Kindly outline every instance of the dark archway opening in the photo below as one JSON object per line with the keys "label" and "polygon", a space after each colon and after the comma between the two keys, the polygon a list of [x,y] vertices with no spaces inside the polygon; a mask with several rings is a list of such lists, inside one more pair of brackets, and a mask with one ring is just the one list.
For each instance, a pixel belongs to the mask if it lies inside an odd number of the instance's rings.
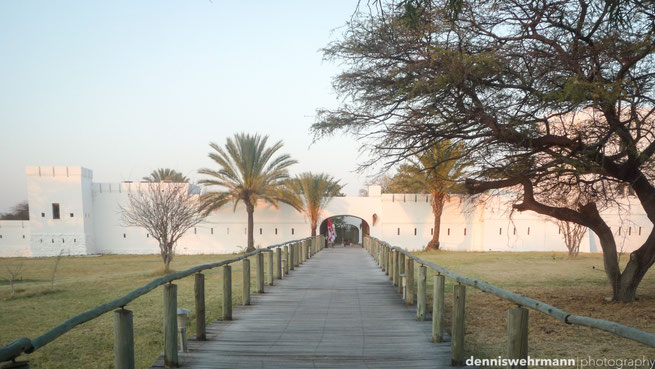
{"label": "dark archway opening", "polygon": [[336,238],[333,244],[338,245],[350,246],[357,245],[361,246],[363,243],[363,238],[370,234],[370,226],[365,220],[359,217],[348,215],[337,215],[324,219],[319,226],[320,234],[327,237],[328,229],[327,230],[328,220],[330,220],[335,226]]}

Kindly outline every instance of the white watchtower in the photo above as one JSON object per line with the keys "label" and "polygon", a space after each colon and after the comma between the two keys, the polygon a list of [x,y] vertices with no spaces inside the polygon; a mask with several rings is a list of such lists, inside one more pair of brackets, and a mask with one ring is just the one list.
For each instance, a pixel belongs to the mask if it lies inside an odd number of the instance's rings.
{"label": "white watchtower", "polygon": [[92,171],[82,167],[27,167],[26,170],[31,233],[30,246],[33,256],[56,256],[63,250],[63,255],[83,255],[95,253],[94,240],[92,181]]}

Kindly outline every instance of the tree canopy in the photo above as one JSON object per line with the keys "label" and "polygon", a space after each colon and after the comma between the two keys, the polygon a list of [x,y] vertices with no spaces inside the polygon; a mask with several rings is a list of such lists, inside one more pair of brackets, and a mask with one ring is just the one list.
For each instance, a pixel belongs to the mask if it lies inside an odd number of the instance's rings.
{"label": "tree canopy", "polygon": [[[247,251],[254,251],[253,222],[253,213],[259,200],[267,202],[278,208],[280,202],[286,203],[300,211],[301,205],[297,197],[284,186],[285,181],[289,178],[288,168],[297,162],[287,154],[276,155],[283,146],[282,140],[268,146],[268,136],[253,135],[241,133],[227,139],[224,148],[214,143],[209,143],[213,151],[209,153],[209,157],[218,165],[218,169],[202,168],[198,172],[209,177],[198,182],[212,189],[201,197],[207,214],[231,202],[235,211],[240,201],[245,204],[248,217],[248,240]],[[220,190],[213,189],[218,186]]]}
{"label": "tree canopy", "polygon": [[189,182],[189,179],[181,173],[169,168],[159,168],[152,171],[150,175],[142,178],[145,182],[168,182],[185,183]]}
{"label": "tree canopy", "polygon": [[27,201],[24,201],[17,204],[8,212],[4,213],[0,213],[0,220],[29,220],[29,206]]}
{"label": "tree canopy", "polygon": [[287,184],[291,192],[295,194],[302,204],[301,206],[303,211],[310,220],[311,231],[312,236],[315,236],[319,218],[323,209],[333,197],[341,196],[342,185],[330,175],[324,173],[316,174],[309,172],[304,172],[289,180]]}
{"label": "tree canopy", "polygon": [[632,254],[624,271],[619,268],[616,239],[598,210],[617,201],[616,185],[625,185],[632,188],[651,222],[655,222],[655,162],[655,105],[653,101],[655,7],[652,2],[624,1],[619,3],[620,23],[614,1],[595,0],[561,1],[521,0],[482,1],[458,1],[457,17],[452,16],[452,0],[412,1],[414,8],[409,20],[407,9],[380,1],[380,11],[356,15],[349,23],[343,38],[324,48],[326,59],[341,61],[347,69],[335,78],[334,87],[345,100],[338,109],[320,110],[313,128],[319,137],[341,131],[351,132],[362,138],[376,158],[390,165],[401,162],[410,155],[446,141],[462,146],[461,156],[472,162],[475,170],[467,176],[467,189],[474,193],[509,187],[518,194],[514,208],[520,211],[530,210],[589,227],[599,237],[604,256],[605,270],[616,300],[633,301],[639,281],[655,261],[655,233],[651,232],[646,242]]}

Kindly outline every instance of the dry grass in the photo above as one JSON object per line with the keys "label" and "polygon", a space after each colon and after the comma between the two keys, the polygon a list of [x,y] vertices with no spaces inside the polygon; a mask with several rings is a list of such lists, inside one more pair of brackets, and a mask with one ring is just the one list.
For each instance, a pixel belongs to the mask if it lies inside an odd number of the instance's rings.
{"label": "dry grass", "polygon": [[[476,278],[547,303],[574,314],[615,321],[619,323],[655,333],[655,274],[649,272],[638,290],[639,300],[633,303],[608,302],[604,299],[612,293],[602,268],[602,256],[585,254],[570,260],[565,254],[551,253],[469,253],[437,251],[417,253],[419,257],[433,262],[461,274]],[[655,360],[655,349],[594,329],[568,325],[538,312],[530,311],[529,340],[529,353],[532,358],[554,358],[635,359],[645,357]],[[496,297],[471,288],[467,288],[467,328],[466,347],[467,357],[492,358],[506,355],[507,310],[515,306]],[[446,301],[448,327],[450,322],[452,282],[447,280]],[[431,306],[433,272],[428,277],[429,302]]]}
{"label": "dry grass", "polygon": [[[158,256],[105,255],[97,257],[63,257],[59,265],[54,290],[50,289],[50,275],[55,258],[31,259],[0,259],[0,274],[7,264],[24,263],[23,282],[16,285],[20,293],[13,297],[7,283],[0,284],[0,345],[21,337],[36,337],[66,319],[126,293],[158,276],[162,263]],[[435,252],[418,255],[463,274],[480,279],[543,301],[573,313],[612,320],[631,326],[655,332],[655,276],[648,274],[639,291],[640,301],[631,304],[609,303],[603,299],[610,294],[602,269],[602,261],[599,255],[584,255],[570,261],[562,254],[540,253],[521,254]],[[655,350],[591,329],[568,326],[542,314],[530,311],[530,353],[532,357],[566,357],[631,358],[645,356],[655,359]],[[77,328],[28,357],[34,368],[112,368],[112,314],[107,314]],[[511,305],[499,299],[469,288],[467,292],[467,354],[482,358],[503,355],[505,351],[506,323],[507,310]],[[162,298],[160,288],[127,305],[134,313],[137,368],[149,367],[162,351]],[[206,273],[207,321],[213,321],[220,316],[221,277],[219,268]],[[171,267],[176,270],[183,270],[195,265],[227,259],[234,255],[176,256]],[[193,276],[177,282],[179,307],[193,308]],[[241,301],[241,263],[233,265],[233,297],[235,304]],[[253,291],[255,280],[255,261],[251,260]],[[450,282],[446,287],[449,298],[453,288]],[[446,308],[450,310],[450,297]],[[431,276],[428,281],[431,292]]]}
{"label": "dry grass", "polygon": [[[159,276],[162,262],[158,255],[107,255],[96,257],[63,257],[60,262],[53,290],[50,289],[50,276],[55,258],[23,259],[0,259],[0,271],[4,270],[6,264],[24,262],[23,282],[17,285],[20,292],[12,297],[9,285],[0,284],[0,346],[20,337],[34,338],[67,319],[100,304],[121,296]],[[113,368],[113,314],[105,314],[99,318],[79,326],[36,352],[25,356],[34,368]],[[162,303],[162,292],[159,288],[127,305],[134,314],[134,324],[136,363],[137,368],[149,367],[163,350]],[[221,314],[221,267],[206,272],[206,286],[207,322],[218,319]],[[174,270],[183,270],[196,265],[228,259],[235,255],[195,255],[191,256],[176,256],[171,266]],[[193,286],[193,276],[175,282],[178,286],[178,306],[192,309],[194,305]],[[241,300],[241,262],[232,265],[233,301],[237,305]],[[251,262],[251,291],[254,291],[255,275],[254,258]],[[195,333],[195,325],[190,323],[191,334]],[[195,317],[191,312],[191,320]]]}

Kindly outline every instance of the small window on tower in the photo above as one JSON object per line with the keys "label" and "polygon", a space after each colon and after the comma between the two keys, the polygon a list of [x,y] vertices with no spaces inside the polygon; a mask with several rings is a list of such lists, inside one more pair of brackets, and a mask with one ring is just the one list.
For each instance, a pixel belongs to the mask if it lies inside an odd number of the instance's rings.
{"label": "small window on tower", "polygon": [[400,228],[397,228],[397,235],[400,235]]}
{"label": "small window on tower", "polygon": [[291,234],[294,235],[294,228],[291,228]]}
{"label": "small window on tower", "polygon": [[70,217],[73,218],[74,217],[74,213],[70,213]]}
{"label": "small window on tower", "polygon": [[414,234],[416,237],[417,233],[417,228],[414,228]]}
{"label": "small window on tower", "polygon": [[259,234],[261,235],[263,231],[261,227],[259,230]]}
{"label": "small window on tower", "polygon": [[123,236],[123,238],[126,238],[126,233],[124,233]]}
{"label": "small window on tower", "polygon": [[276,227],[275,229],[275,235],[279,234],[278,233],[278,229]]}
{"label": "small window on tower", "polygon": [[213,232],[213,228],[210,228],[210,232],[213,236],[214,230]]}
{"label": "small window on tower", "polygon": [[43,217],[45,217],[45,213],[42,212],[41,215]]}
{"label": "small window on tower", "polygon": [[53,219],[60,219],[60,207],[59,203],[53,203],[52,206],[52,213]]}

